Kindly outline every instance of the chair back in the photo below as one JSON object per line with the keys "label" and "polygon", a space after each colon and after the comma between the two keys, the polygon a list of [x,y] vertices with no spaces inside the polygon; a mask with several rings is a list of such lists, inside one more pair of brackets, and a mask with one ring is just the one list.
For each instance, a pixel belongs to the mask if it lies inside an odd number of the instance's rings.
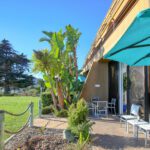
{"label": "chair back", "polygon": [[98,109],[101,110],[106,109],[108,104],[108,102],[106,101],[102,101],[98,102]]}
{"label": "chair back", "polygon": [[112,104],[115,105],[116,105],[116,98],[112,98],[111,101]]}
{"label": "chair back", "polygon": [[101,99],[97,96],[93,97],[92,96],[92,101],[99,101]]}
{"label": "chair back", "polygon": [[130,114],[133,115],[138,116],[139,114],[140,108],[141,106],[140,105],[132,104],[131,107]]}

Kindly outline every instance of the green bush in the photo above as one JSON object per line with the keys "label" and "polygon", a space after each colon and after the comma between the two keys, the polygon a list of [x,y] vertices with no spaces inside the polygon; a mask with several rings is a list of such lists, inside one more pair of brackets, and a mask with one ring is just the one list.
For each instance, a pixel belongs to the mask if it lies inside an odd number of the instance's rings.
{"label": "green bush", "polygon": [[75,104],[72,104],[69,109],[69,113],[68,111],[69,116],[68,120],[69,126],[75,126],[82,123],[83,122],[87,120],[86,117],[87,119],[88,113],[88,108],[86,102],[82,99],[78,101],[77,106],[76,108]]}
{"label": "green bush", "polygon": [[68,127],[74,135],[78,137],[80,142],[81,143],[88,140],[89,138],[89,133],[91,128],[93,124],[92,122],[91,122],[87,119],[88,115],[88,108],[86,103],[85,100],[82,99],[78,101],[77,106],[74,105],[76,104],[72,104],[69,109],[68,116],[68,126],[70,127]]}
{"label": "green bush", "polygon": [[7,94],[0,94],[0,96],[19,96],[15,93],[9,93]]}
{"label": "green bush", "polygon": [[42,114],[50,114],[52,111],[50,106],[45,106],[47,107],[42,108]]}
{"label": "green bush", "polygon": [[26,95],[31,96],[37,96],[39,93],[37,89],[32,88],[30,89],[29,89],[25,91]]}
{"label": "green bush", "polygon": [[50,93],[46,92],[44,94],[43,92],[41,96],[42,104],[43,107],[49,106],[53,104],[52,98]]}
{"label": "green bush", "polygon": [[53,112],[56,117],[68,117],[68,111],[65,109],[58,110],[54,108],[53,107]]}

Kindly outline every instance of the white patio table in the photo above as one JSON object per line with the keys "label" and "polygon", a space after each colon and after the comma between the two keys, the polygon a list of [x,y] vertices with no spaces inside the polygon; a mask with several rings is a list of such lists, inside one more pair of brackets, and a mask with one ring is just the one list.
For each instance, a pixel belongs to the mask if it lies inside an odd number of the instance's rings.
{"label": "white patio table", "polygon": [[135,129],[136,129],[138,125],[140,125],[149,124],[147,122],[141,119],[140,120],[136,119],[132,120],[127,120],[127,133],[129,133],[129,125],[132,125],[133,129],[133,136],[136,137],[137,135],[137,133]]}
{"label": "white patio table", "polygon": [[109,101],[92,101],[92,102],[95,106],[95,116],[98,116],[100,111],[99,109],[102,105],[102,104],[106,103],[106,108],[107,110],[108,102]]}

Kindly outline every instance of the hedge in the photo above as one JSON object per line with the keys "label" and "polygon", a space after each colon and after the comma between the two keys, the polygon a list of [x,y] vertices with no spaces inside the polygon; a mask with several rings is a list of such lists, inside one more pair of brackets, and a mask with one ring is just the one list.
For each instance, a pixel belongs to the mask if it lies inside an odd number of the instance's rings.
{"label": "hedge", "polygon": [[50,93],[46,92],[44,94],[43,92],[41,96],[42,104],[43,108],[47,106],[49,106],[53,104],[52,98]]}

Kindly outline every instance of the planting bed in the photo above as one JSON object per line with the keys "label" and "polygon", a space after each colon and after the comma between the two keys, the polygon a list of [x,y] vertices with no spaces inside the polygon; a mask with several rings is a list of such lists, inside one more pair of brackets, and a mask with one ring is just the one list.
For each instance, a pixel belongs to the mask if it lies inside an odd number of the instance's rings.
{"label": "planting bed", "polygon": [[62,137],[62,130],[45,129],[39,128],[27,128],[23,130],[23,131],[16,135],[7,142],[5,146],[5,150],[18,150],[16,149],[23,150],[65,150],[65,148],[68,144],[68,141],[64,140]]}

